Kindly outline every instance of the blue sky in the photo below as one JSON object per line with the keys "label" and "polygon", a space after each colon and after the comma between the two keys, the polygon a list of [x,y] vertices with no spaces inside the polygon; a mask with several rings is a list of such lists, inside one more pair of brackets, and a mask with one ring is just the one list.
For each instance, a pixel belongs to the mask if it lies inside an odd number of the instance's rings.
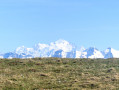
{"label": "blue sky", "polygon": [[119,50],[119,20],[119,0],[1,0],[0,3],[0,42],[1,40],[0,47],[0,51],[3,52],[7,52],[15,50],[16,47],[22,46],[31,47],[35,44],[40,42],[43,43],[49,43],[53,41],[55,41],[59,39],[63,39],[73,43],[74,44],[79,47],[83,46],[87,48],[91,46],[95,46],[96,47],[100,50],[106,49],[108,47],[112,47]]}

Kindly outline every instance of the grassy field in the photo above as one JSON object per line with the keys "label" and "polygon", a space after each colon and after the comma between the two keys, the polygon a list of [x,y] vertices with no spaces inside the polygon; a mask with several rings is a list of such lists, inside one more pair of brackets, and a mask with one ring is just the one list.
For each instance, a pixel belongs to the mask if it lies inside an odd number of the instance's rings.
{"label": "grassy field", "polygon": [[92,89],[97,90],[103,89],[101,90],[111,90],[115,89],[119,90],[119,59],[109,59],[105,60],[99,59],[68,59],[50,58],[36,58],[32,59],[1,59],[0,62],[0,89],[5,90],[44,90],[42,89],[49,90],[88,90]]}

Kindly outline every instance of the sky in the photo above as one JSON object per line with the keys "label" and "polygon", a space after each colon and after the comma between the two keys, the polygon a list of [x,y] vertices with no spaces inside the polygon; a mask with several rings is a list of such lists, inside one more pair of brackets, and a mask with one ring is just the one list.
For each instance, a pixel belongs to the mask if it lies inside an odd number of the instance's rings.
{"label": "sky", "polygon": [[31,47],[38,43],[44,43],[49,44],[47,43],[53,42],[59,39],[63,39],[68,41],[74,44],[79,47],[83,46],[87,48],[92,46],[97,48],[100,50],[104,50],[109,47],[111,47],[119,50],[119,4],[119,0],[1,0],[0,3],[0,52],[7,52],[15,50],[17,47],[22,46]]}

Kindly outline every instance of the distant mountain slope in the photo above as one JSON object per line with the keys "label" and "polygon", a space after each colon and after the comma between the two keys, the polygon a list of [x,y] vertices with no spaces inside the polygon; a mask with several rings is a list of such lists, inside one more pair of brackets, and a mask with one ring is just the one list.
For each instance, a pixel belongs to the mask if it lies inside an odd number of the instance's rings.
{"label": "distant mountain slope", "polygon": [[87,49],[83,48],[83,46],[80,50],[76,50],[78,49],[73,45],[67,41],[65,40],[57,40],[56,42],[52,42],[49,44],[41,44],[41,43],[34,45],[35,46],[31,48],[23,47],[25,46],[19,47],[13,52],[6,53],[4,54],[0,54],[0,58],[28,58],[43,57],[52,57],[67,58],[106,58],[104,59],[109,58],[119,58],[119,51],[112,48],[108,48],[104,51],[100,51],[96,48],[95,47],[91,47]]}

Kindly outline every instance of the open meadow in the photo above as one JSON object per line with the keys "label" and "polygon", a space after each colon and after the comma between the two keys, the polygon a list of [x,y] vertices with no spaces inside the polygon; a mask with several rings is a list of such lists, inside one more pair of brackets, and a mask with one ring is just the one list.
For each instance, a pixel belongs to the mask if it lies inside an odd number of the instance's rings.
{"label": "open meadow", "polygon": [[67,59],[55,58],[36,58],[32,59],[1,59],[0,62],[0,88],[4,90],[45,90],[70,90],[88,90],[92,89],[97,90],[103,89],[102,90],[106,89],[107,90],[119,89],[119,59],[71,59],[65,58]]}

